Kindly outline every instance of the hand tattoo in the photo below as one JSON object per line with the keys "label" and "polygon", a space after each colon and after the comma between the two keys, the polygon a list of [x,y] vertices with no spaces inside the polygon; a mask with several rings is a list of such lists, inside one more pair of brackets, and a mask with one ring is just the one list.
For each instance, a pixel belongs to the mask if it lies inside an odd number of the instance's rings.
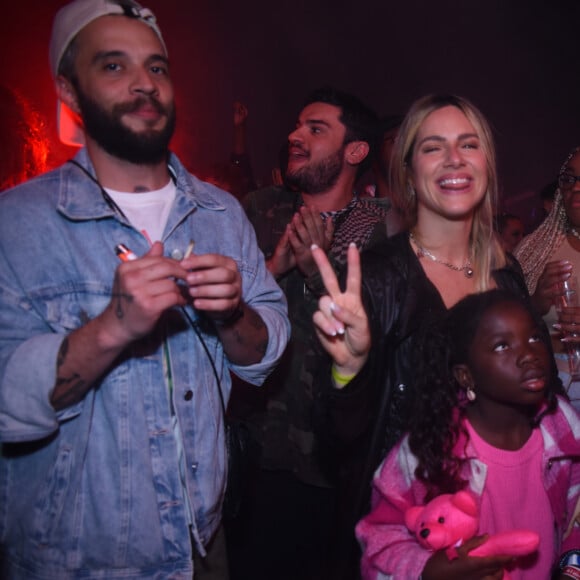
{"label": "hand tattoo", "polygon": [[57,356],[57,376],[54,389],[51,398],[51,403],[55,409],[61,409],[80,401],[86,391],[87,383],[85,379],[75,372],[66,377],[60,375],[61,368],[65,364],[69,348],[69,340],[68,337],[63,340]]}
{"label": "hand tattoo", "polygon": [[113,291],[112,296],[115,300],[115,313],[118,319],[124,318],[125,312],[123,306],[123,301],[127,301],[129,303],[133,303],[134,299],[133,295],[121,292],[119,278],[116,274],[113,287]]}

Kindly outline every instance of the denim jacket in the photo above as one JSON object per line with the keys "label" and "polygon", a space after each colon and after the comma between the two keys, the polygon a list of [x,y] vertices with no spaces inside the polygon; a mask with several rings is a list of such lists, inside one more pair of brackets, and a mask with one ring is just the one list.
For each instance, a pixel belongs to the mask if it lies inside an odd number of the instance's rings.
{"label": "denim jacket", "polygon": [[[65,335],[103,311],[111,297],[114,274],[119,261],[113,248],[121,242],[139,256],[148,251],[147,239],[106,204],[97,186],[75,165],[69,163],[5,193],[0,198],[0,442],[0,536],[8,577],[32,579],[103,578],[192,578],[192,541],[201,553],[219,524],[225,484],[226,455],[222,411],[217,385],[209,357],[182,311],[176,308],[165,313],[153,333],[129,347],[80,403],[56,413],[49,402],[56,375],[56,358]],[[197,325],[215,365],[226,402],[230,391],[230,370],[249,383],[261,385],[283,351],[290,335],[284,296],[266,268],[252,228],[235,198],[189,174],[174,155],[169,163],[178,191],[163,236],[166,255],[180,258],[192,238],[196,253],[219,253],[234,258],[243,279],[243,300],[260,314],[268,329],[268,348],[260,363],[243,367],[229,363],[215,332],[193,309],[188,308],[192,322]],[[172,427],[171,403],[165,379],[163,349],[166,343],[173,386],[172,402],[182,435],[187,499],[195,520],[190,528],[179,471],[178,451]],[[94,175],[87,153],[81,149],[75,159]]]}

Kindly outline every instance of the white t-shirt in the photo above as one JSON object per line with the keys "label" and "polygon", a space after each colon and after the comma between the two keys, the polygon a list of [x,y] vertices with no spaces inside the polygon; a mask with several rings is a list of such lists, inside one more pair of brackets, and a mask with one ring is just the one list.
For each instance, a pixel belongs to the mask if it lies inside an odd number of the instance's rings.
{"label": "white t-shirt", "polygon": [[176,187],[172,179],[160,190],[137,193],[129,193],[106,189],[107,192],[114,201],[118,205],[134,227],[139,230],[152,241],[161,241],[171,208],[176,195]]}

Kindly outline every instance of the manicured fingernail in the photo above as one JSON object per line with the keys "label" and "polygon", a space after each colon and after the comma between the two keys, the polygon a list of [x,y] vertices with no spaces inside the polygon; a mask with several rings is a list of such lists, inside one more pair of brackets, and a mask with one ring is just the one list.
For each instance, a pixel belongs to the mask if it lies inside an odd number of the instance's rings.
{"label": "manicured fingernail", "polygon": [[313,250],[318,248],[318,245],[316,244],[312,244],[310,248],[312,250]]}

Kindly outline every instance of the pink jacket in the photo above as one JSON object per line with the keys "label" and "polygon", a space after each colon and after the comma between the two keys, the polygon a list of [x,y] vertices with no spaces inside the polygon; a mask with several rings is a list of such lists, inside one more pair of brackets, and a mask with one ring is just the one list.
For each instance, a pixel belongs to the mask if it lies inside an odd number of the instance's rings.
{"label": "pink jacket", "polygon": [[[415,479],[416,457],[410,452],[407,435],[389,454],[377,471],[373,483],[373,510],[357,524],[356,534],[362,546],[363,552],[361,565],[362,575],[365,580],[410,580],[420,578],[425,565],[433,553],[419,546],[404,524],[404,515],[407,508],[423,504],[426,490],[424,485]],[[558,552],[562,553],[573,548],[580,549],[580,524],[576,521],[568,535],[564,537],[574,515],[577,504],[580,500],[580,416],[569,403],[560,399],[557,411],[543,418],[540,427],[544,442],[543,464],[543,481],[552,507]],[[479,498],[484,491],[487,466],[475,457],[475,453],[470,443],[465,448],[465,438],[461,438],[456,445],[456,452],[461,453],[465,449],[465,456],[471,460],[464,466],[463,477],[468,480],[468,488]]]}

